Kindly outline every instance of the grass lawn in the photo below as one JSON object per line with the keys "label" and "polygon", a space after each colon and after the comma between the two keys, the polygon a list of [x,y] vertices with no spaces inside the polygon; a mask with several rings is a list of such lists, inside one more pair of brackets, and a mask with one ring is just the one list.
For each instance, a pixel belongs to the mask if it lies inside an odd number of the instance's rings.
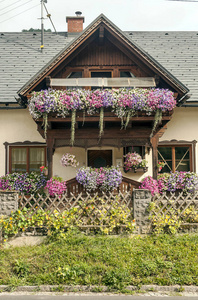
{"label": "grass lawn", "polygon": [[139,286],[143,284],[172,285],[198,285],[198,235],[185,235],[171,236],[167,235],[142,237],[138,236],[131,237],[99,236],[86,236],[82,234],[71,234],[63,238],[61,237],[47,240],[44,244],[38,246],[4,249],[0,248],[0,285],[8,285],[12,286],[23,285],[63,284],[76,285],[106,285],[112,288],[121,289],[128,285],[134,285]]}

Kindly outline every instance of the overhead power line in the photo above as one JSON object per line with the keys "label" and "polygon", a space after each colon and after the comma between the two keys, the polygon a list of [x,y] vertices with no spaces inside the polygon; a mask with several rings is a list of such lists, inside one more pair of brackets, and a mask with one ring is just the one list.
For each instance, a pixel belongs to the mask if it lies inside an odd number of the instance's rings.
{"label": "overhead power line", "polygon": [[186,2],[198,2],[197,0],[165,0],[168,1],[173,1]]}
{"label": "overhead power line", "polygon": [[1,8],[1,10],[3,10],[21,1],[23,0],[19,0],[5,7]]}
{"label": "overhead power line", "polygon": [[39,6],[41,4],[38,4],[34,6],[21,12],[22,13],[19,13],[7,19],[0,22],[1,23],[5,22],[21,14],[34,8],[35,7]]}
{"label": "overhead power line", "polygon": [[8,11],[1,14],[0,15],[1,16],[16,9],[17,8],[18,8],[34,0],[31,0],[27,1],[27,2],[20,5],[16,7],[11,9],[12,10],[8,10]]}

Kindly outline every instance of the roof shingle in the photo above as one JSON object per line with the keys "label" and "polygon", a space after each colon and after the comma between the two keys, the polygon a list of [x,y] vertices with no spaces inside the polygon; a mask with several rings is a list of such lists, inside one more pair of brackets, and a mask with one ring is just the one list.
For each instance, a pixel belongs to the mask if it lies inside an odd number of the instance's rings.
{"label": "roof shingle", "polygon": [[[28,32],[13,33],[7,32],[5,33],[0,33],[0,103],[9,103],[16,102],[15,97],[18,97],[17,92],[19,90],[56,55],[73,40],[74,36],[65,37],[62,33],[57,35],[49,32],[45,32],[44,42],[45,46],[43,54],[41,53],[40,46],[40,33]],[[188,101],[198,101],[198,32],[140,32],[134,32],[125,32],[129,38],[137,44],[156,60],[180,81],[190,89],[191,98]]]}

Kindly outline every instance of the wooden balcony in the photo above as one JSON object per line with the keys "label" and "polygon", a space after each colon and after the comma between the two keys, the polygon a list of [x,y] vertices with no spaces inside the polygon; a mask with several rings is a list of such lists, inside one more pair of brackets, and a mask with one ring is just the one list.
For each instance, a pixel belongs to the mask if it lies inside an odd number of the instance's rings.
{"label": "wooden balcony", "polygon": [[[118,188],[113,191],[114,194],[118,194],[120,192],[123,194],[127,192],[131,192],[131,195],[134,188],[138,188],[140,186],[140,182],[133,180],[130,179],[124,176],[122,182]],[[73,178],[67,181],[67,195],[70,196],[71,196],[72,193],[75,197],[76,196],[81,193],[84,197],[86,194],[86,190],[82,185],[77,182],[76,178]],[[99,196],[103,194],[102,193],[98,188],[97,190],[89,194],[93,194],[98,193]]]}

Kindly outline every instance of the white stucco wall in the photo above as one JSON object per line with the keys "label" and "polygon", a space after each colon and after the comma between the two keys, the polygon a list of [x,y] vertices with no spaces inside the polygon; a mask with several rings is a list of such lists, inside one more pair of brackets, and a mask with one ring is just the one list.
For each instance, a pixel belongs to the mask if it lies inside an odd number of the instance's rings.
{"label": "white stucco wall", "polygon": [[[79,162],[79,167],[86,166],[87,166],[87,152],[85,149],[73,147],[74,148],[67,147],[63,147],[61,148],[57,148],[55,151],[53,161],[53,171],[54,175],[57,175],[61,177],[66,180],[70,179],[76,176],[76,168],[68,167],[63,167],[60,162],[61,158],[63,154],[68,153],[74,154]],[[141,172],[134,173],[132,172],[124,173],[122,167],[120,168],[122,172],[123,176],[134,179],[135,180],[141,180],[144,176],[151,175],[152,175],[152,162],[151,155],[146,155],[146,159],[148,162],[149,169],[148,167],[149,172],[145,173]],[[112,150],[113,158],[113,165],[116,166],[116,159],[122,159],[123,157],[123,149],[121,148],[120,150],[116,148],[107,147],[97,148],[99,147],[90,148],[90,149],[95,150]]]}
{"label": "white stucco wall", "polygon": [[36,124],[32,119],[27,109],[19,109],[17,110],[0,110],[0,176],[4,175],[5,173],[5,146],[2,144],[5,142],[11,143],[28,141],[33,142],[41,142],[41,143],[45,142],[45,141],[38,132]]}
{"label": "white stucco wall", "polygon": [[[164,134],[160,140],[161,141],[169,141],[173,140],[191,142],[194,140],[198,141],[198,107],[186,108],[177,107],[174,111],[173,117],[167,126],[167,129]],[[196,159],[195,164],[195,171],[198,172],[198,148],[196,143],[195,151],[195,155]]]}
{"label": "white stucco wall", "polygon": [[[5,175],[5,147],[2,143],[6,142],[10,143],[27,141],[34,142],[46,142],[40,135],[37,130],[37,126],[29,114],[28,110],[0,110],[0,176]],[[172,118],[168,125],[167,129],[160,141],[171,140],[178,140],[189,141],[198,140],[198,108],[176,108]],[[76,170],[72,167],[67,168],[61,167],[60,160],[64,153],[69,152],[75,154],[80,163],[80,167],[87,164],[87,160],[86,162],[87,155],[85,150],[81,148],[73,148],[66,147],[62,148],[57,148],[54,154],[53,161],[53,173],[66,179],[69,179],[75,177]],[[148,175],[152,175],[152,151],[148,154],[146,156],[149,168],[147,173],[137,173],[135,174],[131,172],[127,173],[128,174],[123,173],[124,176],[133,178],[135,180],[139,180]],[[116,159],[122,158],[123,154],[122,149],[106,147],[104,149],[113,149],[113,164],[116,165]],[[198,167],[198,149],[196,145],[196,164]],[[101,149],[99,148],[91,148],[94,149]]]}

